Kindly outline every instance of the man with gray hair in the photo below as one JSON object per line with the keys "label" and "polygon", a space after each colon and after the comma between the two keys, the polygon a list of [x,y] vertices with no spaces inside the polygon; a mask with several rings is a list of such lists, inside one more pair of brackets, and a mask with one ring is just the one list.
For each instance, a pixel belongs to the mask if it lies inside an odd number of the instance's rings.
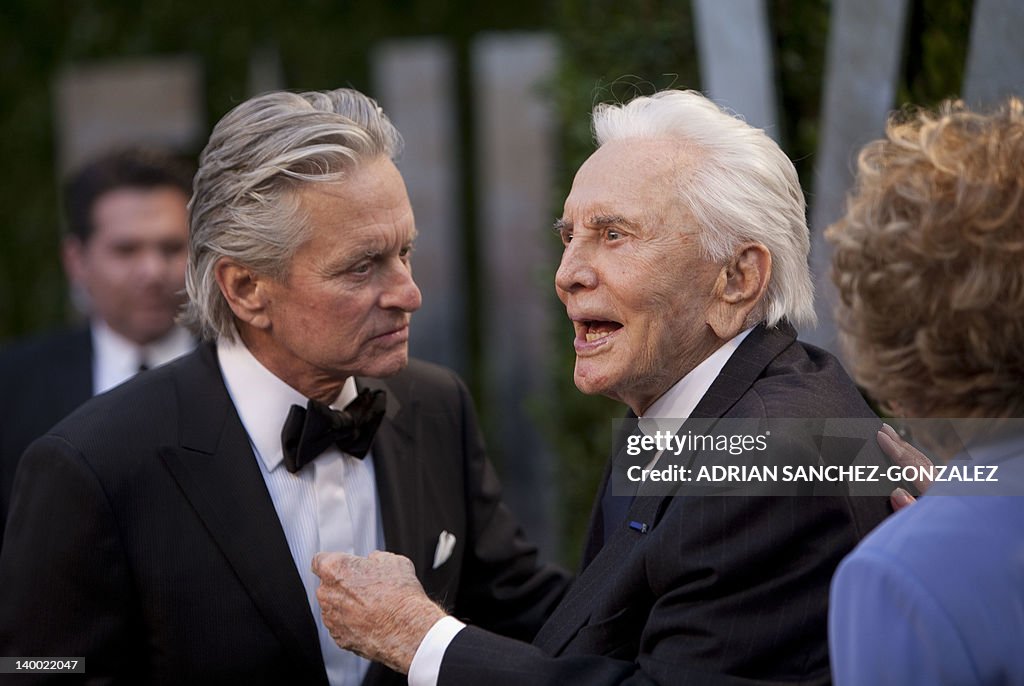
{"label": "man with gray hair", "polygon": [[[386,549],[410,558],[425,592],[452,611],[502,634],[530,639],[565,590],[564,574],[543,567],[500,497],[500,487],[484,453],[470,398],[462,382],[449,370],[408,359],[409,321],[422,299],[409,267],[416,226],[403,181],[394,163],[401,137],[374,101],[354,90],[265,94],[241,104],[219,121],[200,160],[191,206],[185,323],[205,341],[195,352],[92,400],[30,446],[21,463],[0,564],[0,656],[82,657],[89,682],[119,684],[404,684],[405,678],[335,645],[323,625],[310,563],[319,550],[343,550],[360,556]],[[17,683],[50,680],[50,674],[25,675]]]}
{"label": "man with gray hair", "polygon": [[[771,139],[694,92],[668,91],[620,105],[597,107],[593,124],[599,149],[580,168],[556,226],[565,247],[554,284],[575,330],[575,383],[584,393],[599,393],[625,403],[640,422],[696,420],[722,427],[730,420],[752,422],[781,445],[777,455],[800,465],[849,464],[861,449],[877,454],[872,431],[848,441],[826,441],[822,435],[786,435],[787,418],[801,418],[816,426],[829,418],[872,418],[871,426],[880,425],[836,360],[825,352],[797,342],[794,325],[814,322],[804,201],[793,164]],[[886,496],[854,497],[840,484],[809,491],[808,497],[765,495],[710,496],[688,491],[632,494],[615,490],[617,460],[609,465],[592,518],[581,574],[531,645],[492,634],[447,615],[421,592],[407,560],[382,552],[363,558],[342,553],[319,554],[314,562],[326,624],[339,644],[409,673],[409,684],[531,685],[828,683],[826,624],[829,580],[840,559],[889,512]],[[710,451],[699,449],[682,465],[712,464]],[[657,453],[650,464],[664,463],[667,454]]]}

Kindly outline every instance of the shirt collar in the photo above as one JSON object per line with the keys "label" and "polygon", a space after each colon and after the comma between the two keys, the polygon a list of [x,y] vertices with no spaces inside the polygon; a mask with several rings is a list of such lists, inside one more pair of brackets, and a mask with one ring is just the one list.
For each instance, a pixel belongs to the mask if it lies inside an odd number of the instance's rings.
{"label": "shirt collar", "polygon": [[[308,399],[262,365],[236,336],[236,341],[228,341],[222,338],[217,341],[217,354],[227,390],[257,455],[264,463],[268,472],[272,471],[282,463],[281,431],[292,405],[306,406]],[[332,407],[342,409],[358,395],[354,378],[348,377]]]}
{"label": "shirt collar", "polygon": [[140,362],[144,361],[150,368],[164,364],[178,357],[194,348],[195,342],[189,331],[176,325],[163,337],[141,348],[142,356]]}
{"label": "shirt collar", "polygon": [[[731,357],[754,327],[745,330],[725,343],[672,386],[650,406],[640,419],[641,430],[648,434],[643,419],[685,419],[689,417]],[[657,428],[666,428],[659,424]]]}
{"label": "shirt collar", "polygon": [[102,319],[96,318],[90,324],[93,349],[94,393],[100,393],[119,384],[135,375],[143,363],[150,368],[166,363],[190,351],[194,346],[194,340],[186,329],[176,326],[161,338],[144,346],[139,345],[116,332]]}
{"label": "shirt collar", "polygon": [[95,356],[103,360],[104,365],[111,368],[116,367],[130,369],[134,374],[140,362],[139,346],[111,329],[103,320],[96,320],[91,323],[91,329]]}

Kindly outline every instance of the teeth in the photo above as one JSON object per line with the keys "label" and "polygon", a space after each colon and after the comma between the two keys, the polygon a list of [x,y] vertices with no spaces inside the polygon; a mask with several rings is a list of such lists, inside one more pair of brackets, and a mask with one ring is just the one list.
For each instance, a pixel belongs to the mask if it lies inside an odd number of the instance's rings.
{"label": "teeth", "polygon": [[587,332],[585,336],[587,342],[592,342],[607,336],[612,332],[601,332],[593,333]]}

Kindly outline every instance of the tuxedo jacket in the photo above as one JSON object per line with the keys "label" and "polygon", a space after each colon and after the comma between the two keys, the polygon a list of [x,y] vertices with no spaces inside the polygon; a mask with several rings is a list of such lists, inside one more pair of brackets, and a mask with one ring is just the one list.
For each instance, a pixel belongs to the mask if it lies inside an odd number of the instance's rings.
{"label": "tuxedo jacket", "polygon": [[[316,629],[306,594],[246,434],[223,383],[213,345],[205,344],[194,352],[93,399],[29,447],[16,476],[6,542],[0,555],[0,655],[84,656],[89,683],[194,685],[201,684],[327,684]],[[501,501],[499,484],[484,453],[468,391],[451,371],[412,360],[406,371],[384,381],[357,379],[358,385],[387,390],[387,410],[372,447],[386,548],[410,558],[427,593],[453,613],[507,635],[530,638],[565,590],[564,574],[538,565],[534,551]],[[451,557],[434,569],[434,556],[442,530],[457,537]],[[406,683],[403,678],[374,663],[364,684]]]}
{"label": "tuxedo jacket", "polygon": [[3,540],[3,532],[15,472],[19,458],[30,443],[92,396],[93,382],[91,333],[87,327],[48,334],[19,342],[0,352],[0,465],[0,546]]}
{"label": "tuxedo jacket", "polygon": [[[824,684],[830,682],[826,632],[829,579],[842,557],[890,511],[886,497],[852,497],[844,493],[822,496],[637,496],[624,520],[604,538],[600,500],[595,508],[582,573],[531,644],[504,639],[473,626],[460,631],[446,651],[440,670],[440,684],[599,686],[603,684],[748,685],[774,683]],[[783,325],[775,329],[755,328],[737,349],[692,414],[694,418],[760,418],[770,427],[774,418],[875,417],[837,361],[823,351],[798,343],[791,327]],[[861,449],[875,450],[873,433],[851,444]],[[807,450],[806,462],[818,459],[813,447],[794,445],[793,450]],[[853,460],[848,456],[832,456],[836,461]]]}

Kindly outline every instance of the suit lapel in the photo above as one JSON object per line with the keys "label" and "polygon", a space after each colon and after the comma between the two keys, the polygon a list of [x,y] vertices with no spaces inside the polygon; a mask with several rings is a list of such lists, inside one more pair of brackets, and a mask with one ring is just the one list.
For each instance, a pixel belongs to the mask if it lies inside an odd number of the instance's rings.
{"label": "suit lapel", "polygon": [[773,360],[784,350],[796,340],[796,333],[792,326],[786,322],[780,322],[775,329],[768,329],[762,324],[754,328],[729,359],[720,373],[691,414],[693,418],[713,419],[723,417],[735,403],[745,394]]}
{"label": "suit lapel", "polygon": [[613,584],[620,567],[627,564],[633,549],[656,523],[665,497],[636,497],[630,508],[626,520],[648,526],[648,530],[626,526],[619,526],[596,556],[571,586],[565,597],[535,637],[534,644],[549,655],[558,655],[568,646],[579,631],[590,619],[595,597],[603,597],[602,587]]}
{"label": "suit lapel", "polygon": [[302,583],[290,554],[285,536],[244,430],[223,384],[213,345],[204,344],[177,369],[176,379],[180,417],[181,446],[166,446],[160,450],[160,456],[190,503],[204,523],[270,627],[298,662],[307,667],[299,672],[325,675],[317,633]]}
{"label": "suit lapel", "polygon": [[611,459],[606,461],[604,472],[601,479],[592,508],[588,530],[586,535],[580,570],[581,574],[603,547],[605,541],[604,502],[607,490],[612,487],[611,483],[613,472],[613,466],[621,466],[625,459],[627,436],[636,429],[636,415],[632,410],[628,410],[622,425],[617,427],[613,432],[613,443]]}
{"label": "suit lapel", "polygon": [[[583,626],[589,621],[594,597],[600,596],[600,587],[610,582],[620,566],[629,564],[628,557],[644,535],[638,528],[644,526],[649,530],[656,526],[672,495],[646,496],[641,493],[633,500],[626,521],[637,523],[637,528],[623,524],[616,529],[603,547],[594,544],[594,535],[603,534],[600,505],[595,505],[590,526],[590,537],[587,544],[585,562],[593,555],[563,600],[535,638],[534,644],[550,655],[557,655],[565,649]],[[782,322],[773,330],[760,325],[751,332],[731,357],[696,407],[690,417],[704,419],[721,418],[746,393],[772,360],[795,341],[795,331],[788,323]],[[598,493],[598,502],[610,478],[610,467]],[[627,418],[635,417],[631,411]]]}
{"label": "suit lapel", "polygon": [[[418,539],[420,520],[420,491],[423,463],[416,451],[418,425],[416,421],[418,401],[414,398],[403,403],[383,379],[357,378],[357,387],[383,390],[388,394],[385,414],[371,447],[386,551],[409,557],[417,570],[430,568],[422,566],[427,563],[415,543]],[[389,682],[400,679],[396,674],[380,663],[372,662],[363,681],[364,685]]]}
{"label": "suit lapel", "polygon": [[402,402],[382,379],[357,379],[358,388],[382,389],[387,393],[386,412],[372,444],[373,461],[386,550],[410,558],[418,569],[424,569],[427,562],[417,544],[420,521],[421,491],[423,461],[416,452],[418,424],[416,420],[418,401],[414,397]]}

